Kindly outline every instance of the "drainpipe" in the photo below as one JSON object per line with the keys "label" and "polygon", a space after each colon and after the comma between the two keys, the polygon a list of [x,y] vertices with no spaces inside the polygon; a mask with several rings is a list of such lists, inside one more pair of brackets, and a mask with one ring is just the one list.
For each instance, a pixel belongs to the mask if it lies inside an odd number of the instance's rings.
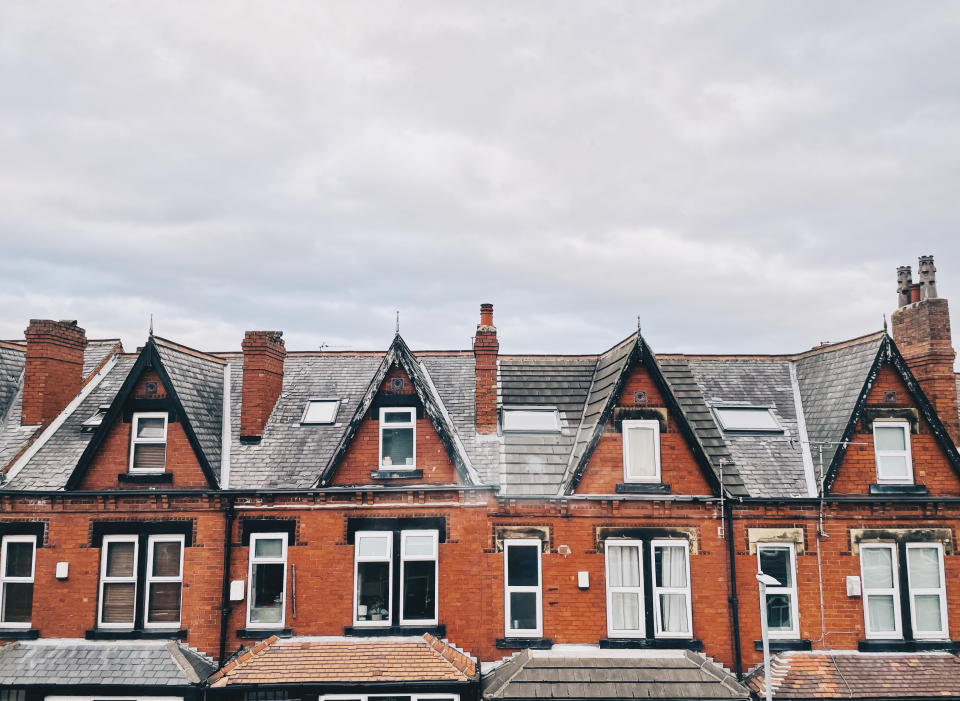
{"label": "drainpipe", "polygon": [[735,668],[737,679],[743,681],[743,671],[739,614],[739,606],[737,592],[738,588],[737,583],[735,557],[736,557],[735,538],[733,523],[733,505],[729,501],[725,506],[723,515],[727,523],[727,540],[729,555],[729,566],[731,586],[731,595],[729,600],[732,616],[734,644]]}
{"label": "drainpipe", "polygon": [[232,548],[232,534],[235,517],[234,500],[233,496],[228,496],[225,512],[224,557],[222,589],[221,610],[220,642],[219,651],[219,667],[224,666],[226,655],[226,642],[229,619],[232,609],[229,600],[230,577]]}

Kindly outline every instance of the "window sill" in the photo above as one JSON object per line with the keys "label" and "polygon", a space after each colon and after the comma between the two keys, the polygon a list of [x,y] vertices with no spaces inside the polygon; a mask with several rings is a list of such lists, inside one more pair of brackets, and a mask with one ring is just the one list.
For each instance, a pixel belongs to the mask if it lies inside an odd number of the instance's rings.
{"label": "window sill", "polygon": [[657,483],[618,483],[615,488],[616,493],[621,494],[671,494],[671,489],[669,484]]}
{"label": "window sill", "polygon": [[[769,648],[771,652],[800,651],[808,651],[812,650],[812,645],[810,640],[800,639],[789,640],[785,639],[771,639],[769,642]],[[754,640],[754,647],[756,651],[763,651],[762,640]]]}
{"label": "window sill", "polygon": [[703,650],[703,644],[701,640],[693,639],[667,639],[645,638],[608,638],[599,640],[599,649],[684,649],[697,652]]}
{"label": "window sill", "polygon": [[35,640],[39,638],[39,630],[35,629],[6,629],[0,628],[0,639],[5,640]]}
{"label": "window sill", "polygon": [[424,472],[420,469],[402,470],[396,469],[382,469],[370,472],[370,477],[375,480],[393,480],[416,479],[422,479]]}
{"label": "window sill", "polygon": [[915,495],[924,496],[928,494],[927,486],[920,484],[870,484],[869,489],[869,495]]}
{"label": "window sill", "polygon": [[187,629],[111,629],[99,628],[86,631],[85,636],[87,640],[128,640],[151,639],[187,640]]}
{"label": "window sill", "polygon": [[550,639],[544,638],[499,638],[495,640],[497,649],[534,649],[547,650],[552,648],[554,642]]}
{"label": "window sill", "polygon": [[348,626],[344,628],[344,635],[358,637],[389,636],[421,635],[427,633],[439,638],[446,638],[446,629],[444,624],[439,625],[415,626],[412,625],[404,626],[389,625],[383,626]]}
{"label": "window sill", "polygon": [[955,652],[960,651],[960,641],[944,640],[860,640],[858,644],[858,652],[910,652],[933,651],[948,651]]}
{"label": "window sill", "polygon": [[118,483],[146,484],[163,483],[173,483],[173,474],[169,472],[161,473],[145,473],[141,474],[133,473],[120,473],[118,476]]}
{"label": "window sill", "polygon": [[291,628],[284,628],[280,629],[276,628],[249,628],[245,629],[238,629],[235,636],[239,639],[254,639],[258,640],[267,638],[274,635],[280,638],[287,638],[292,637],[293,632]]}

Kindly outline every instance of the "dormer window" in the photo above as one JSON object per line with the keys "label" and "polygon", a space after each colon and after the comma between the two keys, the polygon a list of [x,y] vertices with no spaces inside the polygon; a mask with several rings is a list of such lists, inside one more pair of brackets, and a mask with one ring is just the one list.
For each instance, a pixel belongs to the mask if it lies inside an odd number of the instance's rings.
{"label": "dormer window", "polygon": [[504,432],[559,432],[561,428],[558,410],[554,407],[525,407],[521,408],[504,408],[502,416],[502,428]]}
{"label": "dormer window", "polygon": [[413,470],[416,465],[415,451],[416,413],[416,408],[380,408],[379,439],[380,468],[387,470]]}
{"label": "dormer window", "polygon": [[300,423],[303,424],[331,424],[335,423],[340,403],[338,399],[310,399],[306,405]]}
{"label": "dormer window", "polygon": [[623,446],[624,481],[628,483],[657,483],[661,482],[660,459],[660,423],[656,420],[623,420],[622,424]]}
{"label": "dormer window", "polygon": [[132,421],[130,463],[129,468],[130,473],[150,473],[163,472],[165,467],[168,415],[163,412],[142,412],[133,414]]}
{"label": "dormer window", "polygon": [[714,407],[713,410],[723,431],[761,432],[782,432],[783,428],[770,408],[763,407],[736,406],[738,407]]}
{"label": "dormer window", "polygon": [[910,426],[908,422],[902,421],[875,421],[873,425],[877,478],[879,484],[913,484],[914,480],[913,476],[910,443]]}

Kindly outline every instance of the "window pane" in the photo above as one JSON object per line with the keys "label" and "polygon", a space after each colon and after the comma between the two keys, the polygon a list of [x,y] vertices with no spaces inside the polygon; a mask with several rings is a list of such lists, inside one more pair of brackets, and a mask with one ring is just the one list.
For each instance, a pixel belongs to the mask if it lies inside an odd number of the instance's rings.
{"label": "window pane", "polygon": [[5,583],[3,590],[3,609],[0,616],[0,620],[5,623],[27,623],[31,622],[33,583]]}
{"label": "window pane", "polygon": [[538,570],[539,545],[511,545],[507,549],[508,586],[539,586]]}
{"label": "window pane", "polygon": [[547,411],[539,410],[505,410],[503,414],[503,430],[508,431],[559,431],[560,427],[556,410],[551,409]]}
{"label": "window pane", "polygon": [[168,582],[164,583],[152,583],[150,587],[148,607],[148,623],[177,623],[180,619],[181,587],[180,582]]}
{"label": "window pane", "polygon": [[663,631],[667,633],[682,633],[688,630],[686,603],[686,595],[682,594],[660,594],[661,616],[661,620]]}
{"label": "window pane", "polygon": [[716,412],[721,422],[723,430],[780,430],[780,426],[767,408],[717,408]]}
{"label": "window pane", "polygon": [[613,619],[613,627],[617,630],[639,630],[640,626],[640,599],[638,593],[631,592],[627,593],[619,592],[612,593]]}
{"label": "window pane", "polygon": [[164,435],[165,420],[162,418],[146,418],[140,417],[137,422],[137,438],[155,438],[162,439]]}
{"label": "window pane", "polygon": [[434,554],[434,537],[430,535],[417,535],[415,536],[408,536],[404,539],[405,553],[406,557],[432,557]]}
{"label": "window pane", "polygon": [[383,562],[362,562],[357,564],[357,600],[359,605],[367,607],[365,616],[359,615],[364,609],[358,609],[358,620],[390,620],[390,608],[389,563]]}
{"label": "window pane", "polygon": [[412,421],[411,413],[408,411],[391,412],[389,411],[384,413],[384,422],[389,423],[408,423]]}
{"label": "window pane", "polygon": [[377,536],[363,535],[365,536],[358,536],[358,555],[365,557],[382,557],[386,558],[390,557],[389,545],[390,539],[387,535]]}
{"label": "window pane", "polygon": [[108,546],[107,556],[106,575],[110,577],[131,577],[134,575],[135,563],[135,543],[131,542],[110,542]]}
{"label": "window pane", "polygon": [[868,598],[868,604],[869,616],[871,627],[871,632],[895,632],[896,628],[895,622],[893,597],[890,595],[870,595]]}
{"label": "window pane", "polygon": [[[260,623],[275,622],[279,623],[282,619],[282,602],[284,565],[280,563],[258,564],[253,566],[253,603],[250,613],[250,621]],[[278,541],[265,541],[269,543]]]}
{"label": "window pane", "polygon": [[30,542],[7,542],[7,556],[4,574],[9,577],[31,577],[34,544]]}
{"label": "window pane", "polygon": [[404,563],[404,586],[403,619],[435,619],[435,571],[436,563],[432,561],[416,561]]}
{"label": "window pane", "polygon": [[909,470],[907,458],[903,455],[887,455],[878,457],[879,474],[885,479],[906,478],[909,476]]}
{"label": "window pane", "polygon": [[536,614],[536,594],[532,592],[512,592],[510,595],[510,606],[511,610],[510,615],[510,627],[513,629],[536,629],[537,625]]}
{"label": "window pane", "polygon": [[135,583],[106,583],[103,588],[102,619],[106,623],[128,623],[132,625],[134,617],[135,595]]}
{"label": "window pane", "polygon": [[892,550],[885,548],[868,548],[863,550],[863,578],[864,586],[871,589],[893,588],[892,561]]}
{"label": "window pane", "polygon": [[153,576],[162,577],[180,577],[180,564],[181,546],[180,542],[155,542],[153,549],[153,555],[152,572]]}
{"label": "window pane", "polygon": [[774,578],[783,586],[787,587],[792,586],[792,581],[790,569],[790,552],[788,548],[767,548],[765,547],[760,549],[760,563],[762,572]]}
{"label": "window pane", "polygon": [[906,450],[905,435],[905,430],[901,427],[881,427],[875,425],[874,431],[875,437],[875,445],[878,450],[902,451]]}
{"label": "window pane", "polygon": [[628,452],[629,459],[628,474],[632,477],[656,477],[656,465],[654,449],[655,432],[651,428],[641,427],[633,427],[628,429]]}
{"label": "window pane", "polygon": [[908,562],[911,587],[920,588],[940,588],[940,576],[939,553],[936,548],[910,548],[908,552]]}
{"label": "window pane", "polygon": [[614,546],[608,545],[609,571],[610,580],[609,585],[617,587],[622,586],[639,586],[639,548],[632,546]]}
{"label": "window pane", "polygon": [[382,434],[383,442],[382,465],[413,465],[413,428],[403,428],[401,429],[383,429]]}
{"label": "window pane", "polygon": [[942,630],[941,609],[941,600],[939,595],[919,595],[915,597],[915,610],[916,614],[915,629],[926,632]]}
{"label": "window pane", "polygon": [[792,607],[790,594],[767,594],[766,598],[767,602],[767,610],[768,628],[775,631],[779,630],[786,631],[792,630]]}
{"label": "window pane", "polygon": [[683,547],[675,546],[656,546],[655,551],[656,577],[656,587],[687,587],[686,552]]}
{"label": "window pane", "polygon": [[309,401],[302,421],[305,423],[331,423],[335,421],[339,402],[335,401]]}
{"label": "window pane", "polygon": [[147,470],[163,470],[165,466],[165,443],[158,443],[154,444],[134,444],[134,451],[133,468]]}
{"label": "window pane", "polygon": [[283,551],[283,542],[281,538],[255,539],[255,557],[260,558],[281,558]]}

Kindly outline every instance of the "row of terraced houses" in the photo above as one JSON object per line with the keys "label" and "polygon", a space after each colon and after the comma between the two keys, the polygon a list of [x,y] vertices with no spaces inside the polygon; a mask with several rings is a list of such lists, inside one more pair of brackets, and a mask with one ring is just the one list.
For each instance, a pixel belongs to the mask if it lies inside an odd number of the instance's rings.
{"label": "row of terraced houses", "polygon": [[[398,333],[384,352],[287,351],[280,331],[247,331],[239,351],[211,352],[151,335],[132,353],[115,340],[89,340],[75,321],[30,320],[23,337],[0,345],[0,701],[272,699],[387,701],[558,698],[740,699],[763,695],[768,683],[775,699],[960,697],[960,475],[958,394],[947,301],[937,295],[933,257],[897,270],[898,302],[887,330],[784,355],[699,355],[656,352],[637,329],[610,349],[593,355],[514,355],[501,351],[491,305],[482,304],[471,349],[414,351]],[[761,672],[761,610],[766,611],[773,662],[769,680]],[[777,580],[760,600],[758,570]]]}

